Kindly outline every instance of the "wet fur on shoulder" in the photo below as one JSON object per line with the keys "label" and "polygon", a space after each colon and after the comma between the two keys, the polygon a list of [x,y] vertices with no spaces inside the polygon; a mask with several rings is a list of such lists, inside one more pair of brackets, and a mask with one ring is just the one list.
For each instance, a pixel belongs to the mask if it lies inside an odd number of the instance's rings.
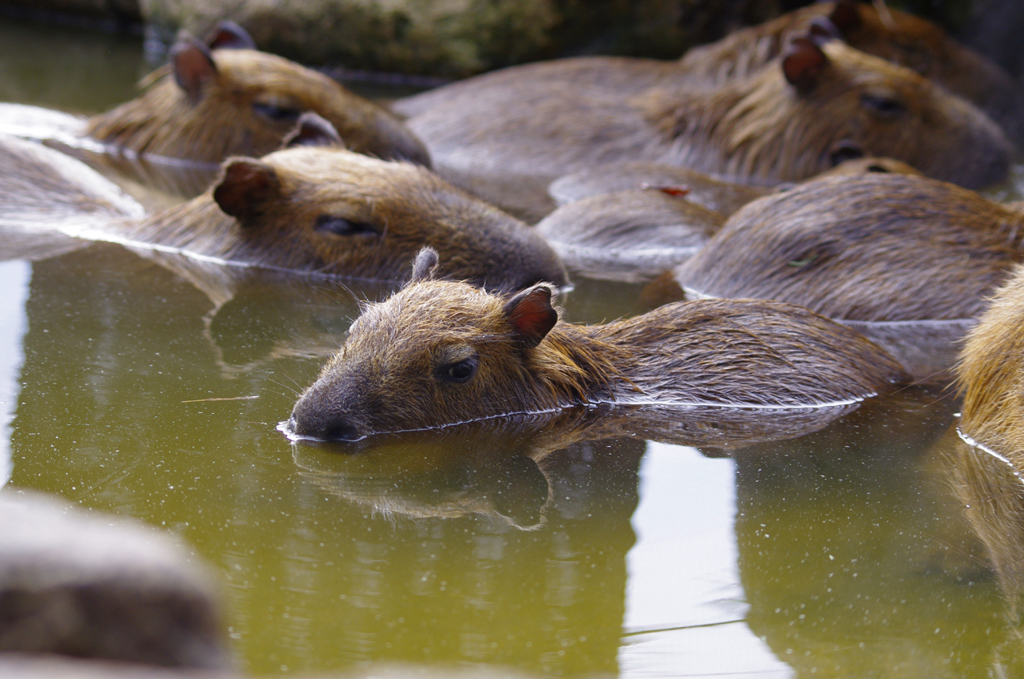
{"label": "wet fur on shoulder", "polygon": [[528,413],[603,402],[786,407],[804,407],[866,398],[907,377],[898,362],[858,333],[795,306],[757,301],[711,301],[671,304],[645,315],[605,325],[579,326],[558,321],[556,308],[550,306],[551,289],[542,284],[513,295],[495,295],[461,283],[430,280],[412,283],[383,303],[368,305],[350,329],[348,340],[294,407],[291,426],[296,435],[330,439],[350,439],[387,431],[428,428],[518,413]]}
{"label": "wet fur on shoulder", "polygon": [[1024,217],[971,191],[950,184],[920,177],[880,174],[819,179],[752,202],[733,215],[698,254],[675,270],[675,278],[683,288],[712,297],[752,297],[780,300],[803,305],[831,318],[866,321],[888,321],[973,318],[983,310],[985,297],[1004,280],[1014,262],[1023,259],[1021,245],[1024,234]]}

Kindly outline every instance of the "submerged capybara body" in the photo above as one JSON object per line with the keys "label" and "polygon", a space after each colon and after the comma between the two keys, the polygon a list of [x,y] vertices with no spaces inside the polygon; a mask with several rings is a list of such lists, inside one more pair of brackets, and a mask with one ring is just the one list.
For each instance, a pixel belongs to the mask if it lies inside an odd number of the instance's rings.
{"label": "submerged capybara body", "polygon": [[348,149],[386,159],[403,159],[429,166],[429,156],[421,143],[393,114],[352,93],[328,77],[279,57],[250,49],[224,47],[213,49],[193,39],[181,39],[171,51],[171,64],[157,73],[142,96],[89,120],[85,133],[99,141],[133,152],[216,164],[231,155],[261,156],[276,150],[304,112],[314,112],[333,124]]}
{"label": "submerged capybara body", "polygon": [[957,372],[964,397],[960,430],[975,442],[1010,460],[1017,470],[1024,470],[1024,267],[1017,267],[1012,276],[995,294],[976,327],[970,332],[964,344]]}
{"label": "submerged capybara body", "polygon": [[426,244],[452,255],[442,274],[495,288],[515,289],[541,281],[562,285],[568,281],[559,259],[542,238],[509,215],[460,191],[424,168],[409,163],[377,160],[336,147],[292,147],[257,159],[237,157],[226,162],[220,180],[203,195],[128,227],[134,240],[179,248],[190,253],[254,266],[393,282],[407,277],[409,264]]}
{"label": "submerged capybara body", "polygon": [[788,39],[812,29],[815,23],[837,33],[853,48],[911,69],[930,79],[951,92],[972,102],[1005,128],[1014,139],[1020,140],[1022,107],[1017,85],[1011,76],[997,65],[976,52],[959,44],[934,23],[896,9],[880,8],[869,3],[840,0],[836,2],[818,2],[757,26],[741,29],[716,42],[689,50],[679,62],[693,82],[712,87],[755,73],[784,52]]}
{"label": "submerged capybara body", "polygon": [[[486,75],[432,92],[433,104],[406,122],[427,145],[436,164],[453,172],[560,176],[592,165],[630,160],[663,162],[745,182],[771,184],[804,179],[834,167],[837,152],[890,157],[907,163],[928,175],[968,186],[984,186],[1005,177],[1012,147],[999,127],[966,101],[949,94],[912,71],[860,52],[835,39],[820,44],[809,38],[796,38],[785,55],[746,79],[736,79],[714,89],[689,88],[683,75],[634,94],[619,94],[604,86],[572,81],[571,74],[583,57],[564,63],[569,76],[562,82],[548,74],[540,79],[529,66]],[[613,62],[641,79],[648,68],[641,59]]]}
{"label": "submerged capybara body", "polygon": [[598,326],[578,326],[561,322],[551,303],[552,288],[542,283],[512,295],[495,295],[462,283],[433,280],[430,273],[438,256],[426,249],[418,256],[410,284],[384,302],[367,306],[350,329],[348,340],[294,407],[288,429],[303,438],[350,440],[381,432],[427,428],[512,414],[521,414],[602,402],[722,405],[738,407],[810,407],[865,398],[904,378],[900,365],[859,334],[796,306],[757,302],[716,301],[668,305],[642,316]]}
{"label": "submerged capybara body", "polygon": [[803,305],[830,318],[861,321],[896,321],[974,318],[984,307],[984,298],[1003,281],[1014,262],[1023,260],[1024,216],[975,193],[950,184],[920,177],[885,174],[869,174],[816,180],[752,202],[733,215],[695,256],[675,270],[675,279],[686,290],[700,296],[774,299]]}

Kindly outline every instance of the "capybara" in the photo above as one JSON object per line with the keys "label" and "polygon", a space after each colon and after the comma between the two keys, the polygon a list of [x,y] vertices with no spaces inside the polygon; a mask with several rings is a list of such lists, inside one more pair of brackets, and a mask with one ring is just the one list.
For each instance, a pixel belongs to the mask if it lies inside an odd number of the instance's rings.
{"label": "capybara", "polygon": [[1010,460],[1017,470],[1024,470],[1024,267],[1018,266],[1006,282],[998,289],[976,327],[968,334],[957,371],[964,398],[960,430],[975,442]]}
{"label": "capybara", "polygon": [[1019,143],[1024,126],[1022,105],[1018,84],[998,65],[976,52],[959,44],[934,23],[899,10],[864,2],[841,0],[837,2],[819,2],[786,14],[766,23],[736,31],[719,41],[689,50],[679,62],[692,80],[711,86],[721,85],[734,78],[750,75],[781,54],[791,36],[815,29],[836,32],[851,47],[914,70],[955,94],[975,104],[1004,128]]}
{"label": "capybara", "polygon": [[144,81],[146,89],[142,96],[88,120],[86,134],[109,145],[136,153],[218,163],[231,155],[261,156],[276,150],[304,112],[314,112],[333,124],[348,149],[386,159],[402,159],[429,166],[429,156],[422,144],[395,115],[350,92],[326,76],[279,57],[255,50],[251,38],[235,25],[222,26],[208,45],[184,34],[171,49],[169,65],[156,71]]}
{"label": "capybara", "polygon": [[[140,220],[108,216],[106,228],[98,232],[64,231],[76,235],[113,240],[242,265],[393,282],[408,277],[409,264],[423,245],[429,245],[450,256],[442,270],[443,275],[468,280],[493,288],[516,289],[544,280],[560,286],[568,282],[563,265],[544,239],[507,214],[460,191],[421,166],[405,162],[378,160],[337,147],[322,146],[336,136],[325,121],[307,112],[290,143],[294,146],[257,159],[236,156],[225,162],[220,178],[205,194]],[[0,171],[0,215],[5,204],[17,206],[27,199],[16,177]],[[59,194],[52,199],[74,202],[76,196]],[[37,188],[31,200],[43,200]],[[16,192],[5,188],[13,181]]]}
{"label": "capybara", "polygon": [[[634,161],[593,166],[561,177],[549,186],[549,194],[558,204],[562,205],[591,196],[652,186],[685,189],[687,200],[725,216],[730,215],[748,202],[771,193],[768,188],[718,180],[703,173],[685,168],[658,163]],[[905,163],[888,158],[854,158],[844,159],[840,150],[835,160],[842,160],[836,166],[811,179],[834,175],[858,174],[866,172],[885,172],[918,175],[922,174]]]}
{"label": "capybara", "polygon": [[[431,92],[433,104],[406,123],[426,143],[435,164],[453,177],[485,174],[556,177],[594,165],[627,160],[646,160],[681,166],[737,181],[771,184],[808,178],[834,166],[837,153],[886,156],[908,163],[925,174],[970,187],[985,186],[1006,177],[1012,146],[1001,129],[979,110],[911,70],[861,52],[838,40],[797,37],[770,66],[712,89],[688,88],[684,74],[630,96],[575,75],[587,57],[511,69],[478,77]],[[651,68],[663,69],[661,62],[603,59],[606,72],[620,70],[641,80]],[[613,81],[626,76],[612,73]]]}
{"label": "capybara", "polygon": [[721,227],[725,220],[723,216],[689,200],[685,190],[670,186],[618,191],[590,196],[559,207],[535,226],[534,231],[545,238],[569,269],[583,273],[589,277],[633,281],[648,280],[688,259]]}
{"label": "capybara", "polygon": [[983,309],[985,298],[1005,279],[1014,262],[1024,259],[1021,244],[1024,234],[1024,216],[963,188],[927,178],[893,174],[864,174],[815,180],[754,201],[735,213],[695,256],[675,269],[674,276],[683,289],[698,296],[771,299],[800,304],[830,318],[859,321],[908,321],[975,318]]}
{"label": "capybara", "polygon": [[422,429],[509,415],[550,411],[573,406],[611,402],[770,408],[811,407],[850,402],[869,397],[906,378],[899,363],[860,334],[796,306],[757,301],[706,301],[667,305],[641,316],[604,325],[578,326],[559,321],[549,284],[538,284],[514,294],[493,294],[463,283],[434,280],[437,254],[426,248],[418,255],[410,283],[384,302],[367,306],[351,327],[345,344],[296,403],[287,427],[295,437],[349,441],[380,432]]}

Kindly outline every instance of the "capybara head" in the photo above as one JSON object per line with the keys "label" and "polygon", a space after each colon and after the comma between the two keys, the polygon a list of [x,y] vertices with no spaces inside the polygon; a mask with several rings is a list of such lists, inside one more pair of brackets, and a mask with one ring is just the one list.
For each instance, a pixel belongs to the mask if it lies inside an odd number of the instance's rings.
{"label": "capybara head", "polygon": [[149,219],[137,228],[137,239],[175,246],[195,253],[258,266],[384,281],[407,279],[409,264],[423,246],[430,246],[446,255],[439,275],[502,289],[518,289],[543,280],[560,286],[568,283],[563,265],[548,244],[525,225],[501,211],[460,191],[421,166],[371,158],[336,147],[296,146],[258,158],[232,158],[225,162],[221,177],[207,193]]}
{"label": "capybara head", "polygon": [[429,155],[420,141],[393,114],[348,91],[328,77],[279,57],[254,50],[249,37],[226,39],[223,30],[211,41],[212,47],[186,35],[175,44],[170,53],[171,64],[150,76],[151,83],[141,96],[89,121],[86,133],[98,140],[140,153],[206,162],[219,162],[231,155],[261,156],[276,150],[304,112],[314,112],[332,123],[348,149],[386,159],[403,159],[429,166]]}
{"label": "capybara head", "polygon": [[671,138],[678,139],[665,160],[698,169],[775,182],[801,180],[831,168],[845,154],[890,157],[907,163],[927,175],[969,187],[985,186],[1005,178],[1013,148],[1000,128],[974,106],[938,87],[911,70],[855,50],[840,41],[804,36],[794,38],[781,60],[753,77],[726,85],[709,97],[673,105],[668,97],[650,110]]}
{"label": "capybara head", "polygon": [[553,289],[542,283],[509,297],[492,295],[477,287],[433,279],[438,254],[425,249],[415,261],[412,279],[403,290],[382,303],[368,305],[350,328],[349,336],[338,354],[325,366],[319,379],[304,393],[293,409],[289,427],[295,435],[332,440],[354,440],[367,435],[388,431],[413,430],[495,416],[533,412],[539,409],[534,395],[536,375],[528,369],[524,352],[537,346],[559,318],[550,304]]}

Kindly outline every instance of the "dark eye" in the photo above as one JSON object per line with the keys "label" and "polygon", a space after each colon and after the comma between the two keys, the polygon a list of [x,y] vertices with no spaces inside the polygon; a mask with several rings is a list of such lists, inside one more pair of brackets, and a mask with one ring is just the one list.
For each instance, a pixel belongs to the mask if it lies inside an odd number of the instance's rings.
{"label": "dark eye", "polygon": [[866,168],[868,173],[889,173],[889,169],[879,164],[871,164]]}
{"label": "dark eye", "polygon": [[351,236],[358,235],[369,236],[378,234],[378,229],[372,224],[354,221],[341,217],[330,215],[320,215],[317,219],[313,229],[318,232],[329,233],[339,236]]}
{"label": "dark eye", "polygon": [[890,97],[862,93],[861,98],[862,104],[876,114],[883,117],[891,117],[896,116],[902,113],[906,110],[902,103]]}
{"label": "dark eye", "polygon": [[856,143],[848,140],[841,140],[833,145],[830,151],[830,160],[833,166],[838,165],[846,161],[862,158],[864,155],[863,149]]}
{"label": "dark eye", "polygon": [[292,122],[297,121],[301,114],[300,110],[293,108],[281,106],[275,104],[254,102],[251,106],[255,112],[273,121]]}
{"label": "dark eye", "polygon": [[444,381],[455,383],[464,383],[469,381],[475,374],[477,367],[477,359],[475,356],[457,362],[441,366],[439,370],[439,377]]}

